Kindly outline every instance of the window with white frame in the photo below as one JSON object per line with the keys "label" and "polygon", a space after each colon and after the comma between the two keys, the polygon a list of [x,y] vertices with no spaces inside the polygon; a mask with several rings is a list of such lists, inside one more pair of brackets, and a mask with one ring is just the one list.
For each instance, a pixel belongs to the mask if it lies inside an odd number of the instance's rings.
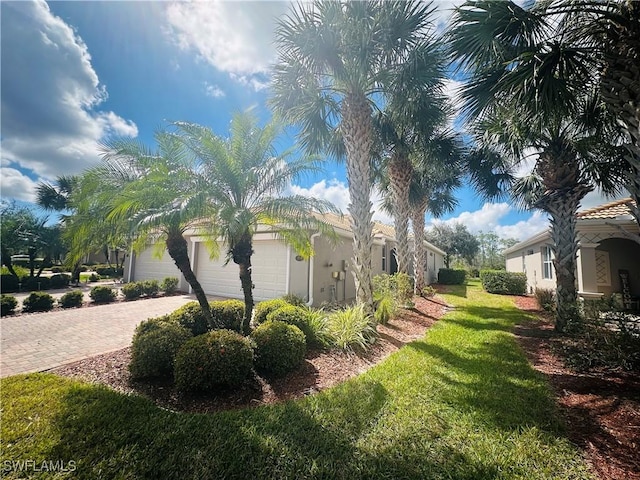
{"label": "window with white frame", "polygon": [[552,251],[549,246],[543,246],[542,249],[542,270],[543,276],[542,274],[543,279],[553,279],[553,270]]}
{"label": "window with white frame", "polygon": [[385,272],[387,271],[386,266],[387,261],[386,250],[386,245],[383,245],[382,248],[382,271]]}

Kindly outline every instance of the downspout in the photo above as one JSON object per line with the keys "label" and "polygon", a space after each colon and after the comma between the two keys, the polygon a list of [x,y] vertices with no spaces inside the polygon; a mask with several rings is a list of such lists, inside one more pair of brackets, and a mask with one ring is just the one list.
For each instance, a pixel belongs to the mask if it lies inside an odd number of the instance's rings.
{"label": "downspout", "polygon": [[285,291],[286,294],[290,294],[290,280],[291,256],[291,246],[287,244],[287,255],[286,270]]}
{"label": "downspout", "polygon": [[314,284],[313,280],[314,276],[314,271],[315,243],[315,239],[320,235],[320,231],[310,236],[310,241],[312,249],[314,255],[309,258],[308,281],[308,299],[307,305],[312,306],[314,301],[313,296],[313,288]]}
{"label": "downspout", "polygon": [[132,280],[132,276],[133,264],[135,260],[133,247],[132,249],[131,247],[130,256],[130,262],[128,271],[128,275],[127,282],[131,282]]}

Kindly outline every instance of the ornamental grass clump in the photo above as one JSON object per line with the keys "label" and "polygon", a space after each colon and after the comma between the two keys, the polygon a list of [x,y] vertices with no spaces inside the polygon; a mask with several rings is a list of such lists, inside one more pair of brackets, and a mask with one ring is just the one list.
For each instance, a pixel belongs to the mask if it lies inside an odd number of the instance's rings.
{"label": "ornamental grass clump", "polygon": [[184,392],[198,391],[203,392],[212,392],[221,388],[238,386],[250,376],[253,366],[254,354],[249,340],[236,332],[222,329],[213,331],[193,338],[182,345],[176,356],[174,374],[177,389]]}
{"label": "ornamental grass clump", "polygon": [[375,324],[375,320],[367,315],[362,304],[345,309],[333,312],[328,316],[327,323],[327,332],[331,337],[335,346],[340,349],[347,351],[365,351],[370,345],[374,343],[377,335]]}
{"label": "ornamental grass clump", "polygon": [[306,339],[304,334],[298,327],[279,321],[267,321],[256,328],[250,335],[255,345],[255,364],[257,369],[277,377],[284,375],[300,366],[306,353]]}

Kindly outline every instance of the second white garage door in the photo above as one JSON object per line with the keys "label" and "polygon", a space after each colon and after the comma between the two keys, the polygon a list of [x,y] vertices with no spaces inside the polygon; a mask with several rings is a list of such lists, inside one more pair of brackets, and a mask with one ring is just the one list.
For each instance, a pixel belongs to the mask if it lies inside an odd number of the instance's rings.
{"label": "second white garage door", "polygon": [[[287,247],[282,242],[271,240],[265,241],[255,241],[253,246],[254,252],[252,259],[252,279],[255,286],[253,293],[256,301],[280,297],[286,293]],[[224,267],[225,246],[220,247],[220,259],[211,261],[206,247],[203,243],[198,243],[197,250],[196,275],[206,294],[232,298],[244,298],[239,278],[239,266],[231,261]]]}

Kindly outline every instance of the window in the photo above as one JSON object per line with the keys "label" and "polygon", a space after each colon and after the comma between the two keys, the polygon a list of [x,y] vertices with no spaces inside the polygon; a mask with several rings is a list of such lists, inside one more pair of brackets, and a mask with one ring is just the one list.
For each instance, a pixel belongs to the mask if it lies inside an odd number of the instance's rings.
{"label": "window", "polygon": [[387,271],[386,264],[387,259],[386,256],[386,245],[383,245],[382,248],[382,271],[385,272]]}
{"label": "window", "polygon": [[547,246],[542,247],[542,253],[543,279],[553,279],[553,271],[552,252],[551,248]]}

